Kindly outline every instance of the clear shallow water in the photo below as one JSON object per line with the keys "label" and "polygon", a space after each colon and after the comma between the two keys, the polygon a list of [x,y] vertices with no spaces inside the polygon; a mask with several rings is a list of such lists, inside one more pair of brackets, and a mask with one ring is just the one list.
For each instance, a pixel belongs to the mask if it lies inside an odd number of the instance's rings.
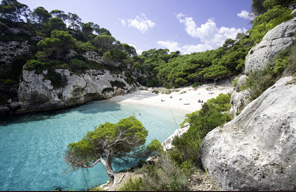
{"label": "clear shallow water", "polygon": [[[53,190],[57,189],[72,190],[85,190],[86,186],[82,171],[70,172],[64,172],[68,167],[64,160],[64,153],[69,143],[79,141],[89,131],[94,130],[94,126],[107,122],[116,123],[121,119],[133,115],[137,117],[149,132],[147,139],[147,143],[156,138],[162,142],[174,132],[185,117],[185,112],[168,108],[152,106],[110,102],[106,101],[97,101],[75,108],[39,114],[32,114],[13,117],[0,117],[0,191],[10,190]],[[98,164],[93,168],[84,171],[88,186],[91,187],[105,182],[109,179],[102,164]],[[116,167],[115,170],[126,169],[129,165]]]}

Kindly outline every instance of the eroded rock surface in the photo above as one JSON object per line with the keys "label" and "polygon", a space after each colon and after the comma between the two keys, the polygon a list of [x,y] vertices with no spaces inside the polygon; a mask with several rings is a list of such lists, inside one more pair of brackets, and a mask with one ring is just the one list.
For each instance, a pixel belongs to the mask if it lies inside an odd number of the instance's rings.
{"label": "eroded rock surface", "polygon": [[285,22],[277,26],[268,32],[264,37],[261,42],[252,48],[249,52],[246,58],[245,65],[245,73],[248,74],[252,71],[256,70],[257,69],[263,69],[272,57],[280,51],[285,49],[292,45],[295,39],[294,34],[294,33],[296,29],[296,18],[293,18],[293,19]]}
{"label": "eroded rock surface", "polygon": [[32,111],[41,111],[51,109],[62,108],[82,104],[92,100],[102,99],[106,99],[116,95],[125,94],[134,90],[137,85],[135,84],[130,85],[125,80],[126,78],[124,74],[112,74],[107,70],[88,70],[84,73],[80,74],[76,74],[66,69],[56,69],[55,71],[60,77],[60,83],[56,88],[50,80],[46,78],[48,71],[46,70],[39,74],[35,73],[35,71],[23,71],[22,81],[20,83],[18,93],[19,101],[21,108],[17,113]]}
{"label": "eroded rock surface", "polygon": [[219,127],[208,133],[202,144],[202,159],[203,165],[208,171],[216,182],[225,190],[296,190],[296,92],[296,80],[291,77],[287,77],[281,79],[273,86],[268,89],[258,98],[250,103],[241,113],[238,117],[221,127]]}

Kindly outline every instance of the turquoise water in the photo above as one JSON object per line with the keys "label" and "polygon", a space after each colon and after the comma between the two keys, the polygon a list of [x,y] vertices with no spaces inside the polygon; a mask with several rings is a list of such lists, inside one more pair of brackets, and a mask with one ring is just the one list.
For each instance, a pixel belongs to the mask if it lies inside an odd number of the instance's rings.
{"label": "turquoise water", "polygon": [[[68,167],[63,157],[69,143],[79,141],[89,131],[93,130],[95,125],[99,125],[106,122],[116,123],[121,119],[133,115],[137,117],[149,132],[147,139],[147,143],[156,138],[162,142],[173,133],[184,119],[185,115],[184,111],[175,110],[167,108],[143,105],[118,103],[106,101],[97,101],[75,108],[38,114],[33,114],[11,117],[0,117],[0,191],[10,190],[53,190],[57,189],[70,190],[86,190],[86,185],[82,171],[71,172],[67,171]],[[108,178],[104,168],[101,164],[97,164],[94,168],[88,169],[84,171],[88,186],[91,187],[106,182]],[[129,165],[121,165],[114,168],[117,170],[128,168]]]}

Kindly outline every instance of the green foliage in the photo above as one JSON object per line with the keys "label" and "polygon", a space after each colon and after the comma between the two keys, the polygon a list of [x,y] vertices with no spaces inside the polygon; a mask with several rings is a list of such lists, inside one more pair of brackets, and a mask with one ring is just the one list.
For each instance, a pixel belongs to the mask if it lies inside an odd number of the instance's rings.
{"label": "green foliage", "polygon": [[267,65],[263,70],[256,70],[250,73],[248,77],[248,79],[246,83],[242,88],[243,89],[250,89],[251,99],[252,100],[253,100],[260,96],[264,91],[270,87],[283,75],[291,75],[295,73],[296,69],[296,45],[293,45],[293,46],[286,49],[276,54]]}
{"label": "green foliage", "polygon": [[230,109],[230,95],[221,94],[216,98],[210,99],[203,105],[201,110],[186,115],[187,119],[184,121],[190,123],[190,127],[187,133],[184,134],[180,137],[176,137],[173,142],[174,147],[169,153],[171,158],[175,161],[180,165],[187,166],[186,164],[195,165],[201,168],[200,151],[200,146],[204,137],[205,137],[208,132],[217,127],[231,120],[231,117],[226,113],[221,113]]}
{"label": "green foliage", "polygon": [[276,76],[272,71],[271,67],[269,66],[268,66],[263,70],[256,70],[250,73],[248,77],[248,79],[246,83],[242,88],[243,89],[249,88],[251,91],[250,97],[252,101],[253,100],[260,96],[264,91],[274,84],[276,80]]}
{"label": "green foliage", "polygon": [[289,8],[289,6],[295,4],[296,2],[296,0],[265,0],[263,4],[264,7],[268,9],[272,9],[274,7],[278,5],[280,6]]}
{"label": "green foliage", "polygon": [[61,31],[66,30],[66,25],[63,21],[63,20],[57,17],[55,18],[51,18],[49,21],[48,25],[49,31],[57,30]]}
{"label": "green foliage", "polygon": [[20,3],[16,0],[2,0],[0,6],[0,17],[17,22],[21,22],[22,20],[22,16],[28,19],[29,13],[30,11],[27,5]]}
{"label": "green foliage", "polygon": [[267,32],[272,29],[276,26],[285,21],[289,20],[293,17],[291,14],[292,10],[278,5],[270,9],[265,13],[261,15],[256,17],[253,22],[253,26],[251,30],[249,31],[251,40],[255,42],[255,43],[259,43]]}
{"label": "green foliage", "polygon": [[265,13],[267,10],[267,8],[263,6],[263,4],[265,0],[252,0],[252,5],[251,3],[252,11],[256,14],[254,15],[259,15]]}
{"label": "green foliage", "polygon": [[147,145],[147,149],[150,153],[151,152],[155,154],[158,154],[163,152],[163,149],[161,143],[156,139],[155,139],[151,141],[150,144]]}
{"label": "green foliage", "polygon": [[194,168],[194,167],[190,162],[184,161],[180,166],[181,170],[187,175],[185,176],[189,176],[192,172],[193,174]]}
{"label": "green foliage", "polygon": [[291,49],[291,51],[289,57],[289,61],[287,65],[285,71],[284,69],[283,75],[292,75],[296,73],[296,46],[293,46]]}
{"label": "green foliage", "polygon": [[123,158],[127,158],[131,152],[135,153],[139,150],[143,150],[141,146],[145,144],[148,131],[144,127],[141,122],[137,120],[133,115],[129,117],[121,120],[118,123],[114,124],[108,122],[99,126],[95,126],[95,130],[89,132],[78,142],[69,144],[68,147],[65,158],[66,161],[74,170],[88,166],[95,161],[100,157],[107,157],[111,156]]}
{"label": "green foliage", "polygon": [[36,58],[37,57],[39,61],[43,61],[47,62],[51,60],[58,60],[66,57],[66,54],[68,54],[70,50],[75,48],[76,44],[76,40],[66,31],[59,31],[55,30],[51,32],[51,36],[50,38],[46,38],[38,42],[37,46],[40,51],[36,54]]}
{"label": "green foliage", "polygon": [[119,191],[145,191],[145,183],[143,179],[141,178],[131,179],[131,178],[119,188]]}
{"label": "green foliage", "polygon": [[195,88],[201,85],[201,83],[200,82],[196,82],[191,86],[194,88]]}
{"label": "green foliage", "polygon": [[179,55],[179,52],[168,53],[168,50],[162,49],[157,50],[153,49],[144,52],[139,56],[134,58],[134,63],[133,68],[139,69],[148,76],[146,86],[155,86],[156,82],[159,86],[163,86],[168,88],[177,87],[188,85],[198,82],[202,82],[206,80],[210,80],[213,81],[229,77],[229,76],[238,74],[243,70],[245,57],[253,44],[248,35],[243,34],[239,34],[236,40],[227,39],[222,47],[216,50],[207,51],[199,53],[194,53],[187,55]]}
{"label": "green foliage", "polygon": [[209,67],[204,70],[204,75],[203,75],[205,79],[214,79],[226,77],[230,74],[227,68],[223,66],[219,65],[213,65]]}
{"label": "green foliage", "polygon": [[274,62],[275,64],[274,65],[273,72],[277,74],[281,74],[285,69],[289,63],[289,57],[291,53],[291,49],[289,48],[287,49],[286,49],[277,54],[274,58],[275,61]]}
{"label": "green foliage", "polygon": [[45,63],[39,61],[34,59],[30,59],[32,60],[29,60],[25,63],[24,68],[26,70],[38,70],[35,72],[39,73],[43,70],[41,69],[44,69]]}
{"label": "green foliage", "polygon": [[47,23],[50,18],[51,18],[51,14],[43,7],[36,7],[38,8],[34,9],[33,13],[32,13],[34,17],[34,18],[39,24],[43,23]]}
{"label": "green foliage", "polygon": [[147,82],[146,85],[148,87],[157,87],[159,84],[158,79],[155,77],[150,77]]}
{"label": "green foliage", "polygon": [[114,46],[114,44],[113,44],[116,40],[115,38],[109,35],[101,35],[96,37],[92,40],[92,44],[97,47],[100,47],[103,51],[104,52],[110,52],[111,50]]}
{"label": "green foliage", "polygon": [[127,181],[118,191],[131,191],[135,190],[140,191],[184,191],[188,190],[188,179],[185,171],[188,167],[181,168],[175,163],[166,156],[162,154],[154,165],[146,165],[137,172],[143,172],[143,178],[145,179],[140,178]]}
{"label": "green foliage", "polygon": [[47,74],[43,77],[46,79],[50,80],[53,87],[56,89],[63,87],[66,83],[66,79],[63,78],[60,73],[57,72],[53,70],[48,70]]}

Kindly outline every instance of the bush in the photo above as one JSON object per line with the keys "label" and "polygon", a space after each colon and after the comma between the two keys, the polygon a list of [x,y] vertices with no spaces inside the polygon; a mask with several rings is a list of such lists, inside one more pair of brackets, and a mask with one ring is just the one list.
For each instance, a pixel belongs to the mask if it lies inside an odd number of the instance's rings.
{"label": "bush", "polygon": [[25,71],[26,70],[31,70],[29,71],[36,70],[37,73],[40,73],[45,67],[45,63],[34,59],[30,59],[32,60],[28,60],[24,66]]}
{"label": "bush", "polygon": [[289,57],[288,62],[285,69],[284,70],[283,75],[291,75],[296,73],[296,46],[293,46],[291,49],[291,51]]}
{"label": "bush", "polygon": [[159,153],[163,152],[163,149],[161,143],[156,139],[155,139],[149,143],[147,147],[148,151],[155,153]]}
{"label": "bush", "polygon": [[208,132],[217,127],[222,125],[227,122],[231,120],[231,117],[227,114],[222,112],[230,110],[230,95],[221,94],[216,98],[210,99],[203,105],[201,110],[186,115],[187,119],[182,123],[188,122],[190,123],[190,127],[187,133],[184,134],[180,137],[176,137],[173,141],[174,148],[169,152],[170,157],[180,165],[195,165],[200,168],[202,167],[200,156],[200,146],[204,137],[205,137]]}
{"label": "bush", "polygon": [[192,88],[195,88],[201,85],[201,83],[199,82],[195,82],[192,86]]}
{"label": "bush", "polygon": [[150,78],[149,78],[146,84],[146,87],[155,87],[159,86],[159,83],[157,78],[153,77],[152,77]]}
{"label": "bush", "polygon": [[263,70],[256,70],[250,73],[249,76],[249,77],[245,85],[243,87],[242,85],[242,90],[249,88],[250,90],[250,97],[251,101],[259,97],[262,93],[276,82],[277,77],[275,73],[273,73],[272,68],[269,66],[268,66]]}
{"label": "bush", "polygon": [[66,82],[66,79],[63,78],[61,74],[53,70],[48,70],[47,76],[46,74],[44,77],[44,78],[50,80],[53,87],[56,89],[60,88],[64,86]]}
{"label": "bush", "polygon": [[292,10],[284,7],[282,7],[278,5],[270,9],[265,13],[261,15],[256,17],[253,22],[253,26],[251,30],[250,31],[250,37],[255,43],[259,43],[267,32],[272,29],[276,26],[283,22],[290,20],[293,16],[291,15]]}
{"label": "bush", "polygon": [[142,178],[131,179],[131,178],[117,190],[120,191],[145,191],[145,184]]}

